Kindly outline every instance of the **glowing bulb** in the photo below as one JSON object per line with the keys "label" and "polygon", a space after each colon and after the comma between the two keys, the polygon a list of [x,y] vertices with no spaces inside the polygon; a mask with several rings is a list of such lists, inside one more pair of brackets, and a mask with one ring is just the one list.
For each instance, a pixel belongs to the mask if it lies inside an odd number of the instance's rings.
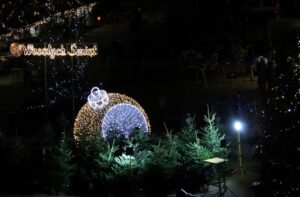
{"label": "glowing bulb", "polygon": [[240,131],[242,130],[242,123],[239,121],[235,121],[233,127],[234,125],[234,129],[239,132]]}

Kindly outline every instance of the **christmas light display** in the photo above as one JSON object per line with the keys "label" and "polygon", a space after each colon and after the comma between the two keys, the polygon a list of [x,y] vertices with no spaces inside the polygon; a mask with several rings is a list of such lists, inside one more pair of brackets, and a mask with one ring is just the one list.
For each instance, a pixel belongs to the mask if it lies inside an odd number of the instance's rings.
{"label": "christmas light display", "polygon": [[[47,99],[41,100],[39,104],[47,102],[46,106],[51,108],[60,105],[65,107],[62,111],[68,111],[70,106],[62,104],[72,99],[72,109],[74,112],[74,107],[79,100],[81,102],[86,100],[86,89],[90,86],[86,70],[87,65],[93,61],[91,57],[95,55],[99,51],[95,47],[87,42],[83,36],[86,30],[86,16],[93,14],[96,3],[86,4],[93,1],[83,1],[79,0],[73,1],[53,1],[47,0],[44,12],[39,9],[42,5],[40,3],[31,11],[35,13],[40,17],[33,17],[31,21],[24,22],[24,27],[22,22],[11,29],[12,34],[8,34],[3,40],[7,44],[15,40],[24,39],[30,43],[36,43],[35,45],[28,48],[25,55],[23,50],[15,50],[24,56],[20,59],[27,68],[34,70],[37,76],[43,75],[45,83],[38,86],[33,87],[32,92],[38,92],[42,93],[48,91],[44,94]],[[33,58],[33,55],[39,55],[47,58]],[[31,34],[30,30],[35,29],[35,35]],[[36,18],[40,20],[34,24],[30,22],[37,21]],[[28,1],[20,0],[27,5]],[[40,105],[34,104],[33,108]],[[30,50],[35,48],[40,50]],[[61,43],[64,43],[62,48]]]}
{"label": "christmas light display", "polygon": [[47,47],[41,48],[37,48],[32,44],[23,45],[25,44],[20,44],[13,42],[15,43],[12,43],[10,48],[11,54],[18,57],[22,54],[26,56],[47,56],[51,58],[49,59],[55,59],[56,56],[84,56],[93,57],[97,55],[97,48],[96,44],[92,45],[94,46],[90,48],[87,46],[82,47],[84,48],[79,48],[76,43],[71,43],[70,46],[69,50],[65,48],[63,44],[62,45],[61,43],[59,48],[53,48],[51,44],[48,44]]}
{"label": "christmas light display", "polygon": [[147,121],[144,116],[142,112],[136,107],[134,105],[123,103],[111,107],[105,115],[102,122],[102,132],[104,137],[108,136],[109,132],[116,131],[119,133],[123,134],[126,138],[137,128],[142,130],[146,133],[148,129],[147,126]]}
{"label": "christmas light display", "polygon": [[[74,123],[74,138],[78,140],[83,133],[89,135],[91,135],[96,132],[100,132],[104,138],[113,130],[123,134],[126,138],[135,129],[139,128],[146,132],[150,133],[151,131],[150,124],[147,115],[144,110],[137,101],[125,95],[117,93],[109,93],[108,96],[109,100],[108,104],[102,107],[101,109],[92,107],[90,103],[88,102],[82,107],[78,113]],[[98,91],[98,89],[94,89],[92,92]]]}
{"label": "christmas light display", "polygon": [[102,90],[101,90],[97,87],[93,87],[89,96],[88,97],[88,104],[95,110],[100,110],[108,104],[109,100],[109,98],[106,91]]}
{"label": "christmas light display", "polygon": [[299,190],[300,163],[299,158],[300,154],[299,147],[300,137],[299,133],[300,127],[299,115],[300,111],[300,96],[299,92],[300,88],[300,68],[296,60],[289,56],[286,61],[276,66],[275,71],[276,74],[271,87],[268,92],[265,109],[261,110],[260,116],[263,123],[261,143],[257,145],[257,150],[263,161],[263,173],[262,177],[269,177],[265,180],[271,187],[272,196],[298,196],[300,191]]}
{"label": "christmas light display", "polygon": [[[76,9],[64,10],[66,11],[61,12],[57,12],[52,15],[47,17],[43,17],[43,19],[35,22],[31,24],[25,24],[25,26],[20,28],[7,28],[9,32],[4,34],[0,35],[0,39],[8,38],[12,36],[14,36],[18,34],[23,34],[28,31],[29,32],[30,32],[32,37],[35,37],[37,33],[37,29],[41,26],[45,24],[49,23],[55,18],[61,18],[70,17],[71,15],[75,14],[79,17],[83,17],[84,15],[79,13],[84,13],[84,12],[88,13],[90,9],[96,5],[96,3],[89,3],[91,4],[81,6]],[[24,17],[24,13],[18,16],[18,17],[21,22],[20,18]],[[34,11],[34,15],[38,15],[38,11]],[[55,21],[58,23],[61,21],[59,19]],[[1,26],[6,27],[3,22]],[[5,4],[1,7],[5,8]],[[15,13],[16,12],[11,12],[11,14]],[[50,5],[47,6],[51,7]]]}

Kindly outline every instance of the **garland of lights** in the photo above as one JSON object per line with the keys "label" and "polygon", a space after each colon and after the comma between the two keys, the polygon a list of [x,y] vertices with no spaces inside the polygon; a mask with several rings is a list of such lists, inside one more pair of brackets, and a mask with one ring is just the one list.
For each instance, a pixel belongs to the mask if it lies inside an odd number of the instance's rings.
{"label": "garland of lights", "polygon": [[[266,175],[268,177],[266,183],[268,185],[273,196],[299,196],[300,186],[298,179],[300,172],[299,161],[293,158],[298,158],[300,149],[299,144],[299,132],[300,122],[299,118],[300,106],[300,67],[299,62],[300,58],[300,54],[298,54],[298,60],[291,57],[287,57],[286,65],[280,65],[283,69],[277,69],[278,73],[274,79],[273,85],[268,94],[268,98],[266,104],[266,111],[261,111],[262,121],[265,125],[262,131],[262,136],[260,144],[257,145],[257,150],[264,162],[264,167],[269,170]],[[300,39],[296,42],[300,50]]]}
{"label": "garland of lights", "polygon": [[137,128],[142,130],[146,133],[150,133],[151,131],[149,120],[144,110],[137,101],[125,95],[117,93],[110,93],[105,95],[105,91],[98,88],[94,87],[88,97],[88,102],[82,107],[78,113],[74,123],[74,137],[76,140],[80,140],[80,138],[84,133],[86,137],[87,136],[92,136],[96,132],[101,132],[103,138],[106,138],[112,130],[117,130],[121,134],[127,137]]}
{"label": "garland of lights", "polygon": [[60,12],[56,13],[52,16],[47,17],[42,20],[41,20],[29,25],[26,25],[25,27],[17,29],[11,29],[8,33],[0,35],[0,40],[4,38],[8,38],[8,37],[12,36],[17,33],[23,33],[26,31],[28,31],[33,32],[35,28],[36,28],[44,24],[45,24],[49,23],[52,19],[54,17],[60,17],[62,16],[67,17],[73,14],[73,13],[77,13],[81,10],[83,9],[87,9],[95,6],[98,3],[94,2],[96,3],[91,3],[88,5],[81,6],[76,9],[67,10],[63,12]]}

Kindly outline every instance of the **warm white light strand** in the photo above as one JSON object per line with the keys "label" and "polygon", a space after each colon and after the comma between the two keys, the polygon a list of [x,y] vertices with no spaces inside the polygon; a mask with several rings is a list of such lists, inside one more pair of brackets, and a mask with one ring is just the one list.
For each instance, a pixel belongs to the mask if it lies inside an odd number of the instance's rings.
{"label": "warm white light strand", "polygon": [[16,33],[23,33],[26,31],[30,31],[31,28],[35,28],[39,26],[50,22],[52,18],[53,17],[57,17],[62,16],[67,17],[71,15],[73,13],[77,13],[82,9],[87,9],[95,6],[96,5],[96,1],[95,3],[91,3],[88,5],[81,6],[76,9],[73,9],[62,12],[55,13],[55,14],[49,17],[45,18],[42,20],[41,20],[29,25],[24,26],[26,27],[15,29],[13,29],[9,32],[5,34],[0,35],[0,39],[6,38],[11,36],[15,34]]}

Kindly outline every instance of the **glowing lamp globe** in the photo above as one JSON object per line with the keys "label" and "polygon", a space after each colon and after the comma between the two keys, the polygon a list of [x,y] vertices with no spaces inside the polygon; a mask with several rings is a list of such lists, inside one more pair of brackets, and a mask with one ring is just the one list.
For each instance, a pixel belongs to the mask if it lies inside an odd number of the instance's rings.
{"label": "glowing lamp globe", "polygon": [[241,131],[243,127],[242,122],[238,121],[235,121],[233,125],[234,129],[238,132],[240,132]]}

